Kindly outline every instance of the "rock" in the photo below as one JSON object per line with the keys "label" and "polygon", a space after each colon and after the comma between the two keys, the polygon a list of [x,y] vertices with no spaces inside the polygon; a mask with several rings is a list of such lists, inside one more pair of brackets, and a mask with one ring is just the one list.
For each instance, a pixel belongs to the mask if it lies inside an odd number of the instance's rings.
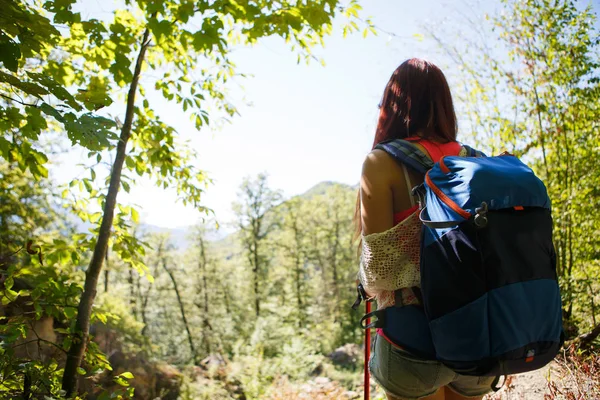
{"label": "rock", "polygon": [[324,371],[324,367],[322,363],[320,363],[311,371],[310,376],[320,376]]}
{"label": "rock", "polygon": [[133,379],[129,380],[130,385],[135,389],[134,399],[146,400],[160,397],[161,400],[178,400],[180,393],[180,388],[183,377],[179,370],[174,366],[164,363],[159,363],[148,360],[143,354],[133,355],[127,354],[117,349],[109,358],[113,371],[106,371],[100,374],[90,377],[80,379],[80,390],[88,394],[88,399],[93,400],[101,393],[101,387],[108,390],[121,388],[114,380],[114,377],[126,371],[130,372],[134,375]]}
{"label": "rock", "polygon": [[200,361],[200,366],[207,370],[226,367],[227,363],[224,358],[220,355],[216,354],[212,354]]}
{"label": "rock", "polygon": [[329,356],[333,364],[345,367],[356,367],[361,355],[361,348],[357,344],[353,344],[349,343],[342,346],[333,351]]}

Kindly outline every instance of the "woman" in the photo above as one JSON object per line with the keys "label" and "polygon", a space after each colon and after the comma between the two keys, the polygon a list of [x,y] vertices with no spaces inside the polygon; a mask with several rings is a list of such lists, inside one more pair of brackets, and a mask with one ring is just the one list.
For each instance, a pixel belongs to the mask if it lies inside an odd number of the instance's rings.
{"label": "woman", "polygon": [[[376,298],[379,309],[395,305],[395,290],[400,288],[402,305],[419,303],[410,288],[419,286],[419,234],[421,226],[418,216],[418,208],[411,194],[411,188],[423,182],[424,177],[398,163],[382,150],[373,150],[367,157],[363,165],[356,219],[359,231],[362,235],[362,259],[359,278],[368,294]],[[420,59],[410,59],[401,64],[394,72],[384,91],[373,148],[381,142],[393,139],[404,139],[412,142],[435,162],[444,155],[464,155],[464,150],[456,140],[457,126],[450,89],[441,70],[431,63]],[[420,359],[391,342],[379,329],[373,344],[373,354],[369,364],[372,376],[385,390],[389,400],[404,399],[448,400],[481,399],[491,388],[494,377],[475,377],[458,375],[437,361]]]}

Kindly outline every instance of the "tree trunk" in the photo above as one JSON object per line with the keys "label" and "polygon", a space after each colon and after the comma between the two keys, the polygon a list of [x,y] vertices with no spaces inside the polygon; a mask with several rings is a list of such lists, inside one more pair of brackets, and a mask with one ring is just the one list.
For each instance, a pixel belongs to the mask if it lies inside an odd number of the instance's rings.
{"label": "tree trunk", "polygon": [[[148,322],[146,313],[148,301],[149,301],[150,294],[155,284],[149,284],[147,289],[145,293],[142,297],[141,310],[140,310],[143,323],[144,323],[144,327],[142,328],[141,335],[145,337],[148,327]],[[160,260],[162,257],[162,242],[160,242],[157,251],[157,261],[154,265],[152,273],[154,277],[158,274],[158,270],[160,266]],[[141,297],[141,289],[138,289],[138,291]]]}
{"label": "tree trunk", "polygon": [[300,230],[298,226],[298,217],[295,213],[290,216],[293,218],[292,228],[294,232],[295,249],[294,250],[294,255],[293,253],[295,265],[296,292],[298,311],[298,317],[299,315],[298,324],[301,328],[304,324],[304,306],[302,296],[302,262],[301,255],[303,254],[302,247],[302,236]]}
{"label": "tree trunk", "polygon": [[126,149],[131,133],[135,104],[135,98],[142,66],[147,48],[149,44],[149,30],[145,29],[143,35],[140,48],[136,62],[132,80],[128,94],[125,118],[117,146],[116,156],[112,168],[109,187],[105,201],[101,225],[90,263],[87,269],[83,293],[80,300],[75,328],[75,335],[72,345],[68,352],[62,382],[62,388],[66,393],[66,397],[72,396],[77,389],[77,369],[80,365],[85,352],[89,336],[89,329],[91,313],[97,290],[98,280],[107,250],[109,237],[112,229],[117,196],[121,182],[122,169],[126,156]]}
{"label": "tree trunk", "polygon": [[[138,319],[137,304],[137,295],[135,289],[133,270],[129,268],[128,277],[128,282],[130,290],[130,293],[129,302],[132,312],[133,315],[136,320]],[[138,276],[138,282],[139,280],[139,274]]]}
{"label": "tree trunk", "polygon": [[195,365],[198,365],[197,355],[195,347],[189,325],[186,315],[184,306],[177,282],[173,273],[168,269],[167,264],[166,257],[163,257],[162,262],[163,269],[167,272],[173,285],[174,290],[176,295],[183,323],[187,334],[187,338]]}
{"label": "tree trunk", "polygon": [[[339,238],[340,234],[339,232],[340,228],[340,224],[336,209],[336,219],[335,226],[333,234],[333,238],[331,259],[332,273],[334,301],[336,311],[339,297],[339,290],[338,286],[339,278],[338,280],[337,260],[339,244]],[[335,317],[337,320],[337,311]]]}
{"label": "tree trunk", "polygon": [[223,293],[223,298],[225,309],[227,315],[231,315],[232,310],[231,309],[230,301],[229,292],[228,288],[221,284],[220,286],[221,290],[222,295]]}
{"label": "tree trunk", "polygon": [[[140,312],[142,320],[142,321],[144,325],[141,331],[141,335],[145,337],[148,327],[148,323],[146,311],[147,310],[147,306],[151,291],[154,286],[153,284],[149,284],[147,289],[142,299]],[[138,290],[141,296],[141,288]],[[138,283],[139,285],[139,281],[138,279]]]}
{"label": "tree trunk", "polygon": [[106,266],[104,273],[104,292],[107,293],[109,288],[109,254],[108,250],[107,250],[105,258]]}
{"label": "tree trunk", "polygon": [[304,324],[304,314],[302,297],[301,292],[301,275],[300,260],[298,255],[296,255],[295,263],[296,277],[296,292],[298,311],[299,318],[298,323],[299,327],[302,327]]}
{"label": "tree trunk", "polygon": [[255,307],[256,317],[258,318],[260,314],[260,301],[259,278],[259,262],[258,245],[258,241],[255,236],[253,240],[253,247],[254,245],[253,254],[253,259],[254,267],[253,265],[254,283]]}
{"label": "tree trunk", "polygon": [[31,393],[32,381],[31,377],[29,373],[25,373],[24,375],[23,388],[23,399],[26,400],[30,400],[31,398]]}
{"label": "tree trunk", "polygon": [[141,314],[142,321],[144,325],[142,329],[141,334],[143,336],[145,336],[146,332],[147,332],[148,324],[146,312],[147,304],[152,287],[152,285],[149,285],[148,289],[142,303]]}
{"label": "tree trunk", "polygon": [[141,278],[139,275],[136,282],[137,286],[138,293],[141,299],[140,310],[139,310],[142,321],[144,325],[141,332],[144,337],[147,330],[148,322],[146,313],[147,305],[150,293],[153,286],[152,284],[148,285],[148,289],[146,291],[144,295],[142,295]]}
{"label": "tree trunk", "polygon": [[200,250],[200,257],[199,261],[202,278],[202,290],[204,299],[203,310],[203,329],[202,331],[203,335],[203,339],[206,353],[210,355],[211,349],[210,342],[207,330],[212,330],[209,319],[209,303],[208,288],[207,277],[206,264],[207,264],[205,247],[204,245],[204,241],[202,238],[199,240]]}

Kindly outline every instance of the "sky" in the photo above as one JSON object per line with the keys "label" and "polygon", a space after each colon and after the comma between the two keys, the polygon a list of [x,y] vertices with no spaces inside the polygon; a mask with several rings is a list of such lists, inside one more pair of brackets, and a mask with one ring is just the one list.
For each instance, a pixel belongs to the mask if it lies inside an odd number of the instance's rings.
{"label": "sky", "polygon": [[[165,102],[159,94],[149,96],[162,120],[177,129],[182,138],[188,139],[200,155],[197,167],[208,172],[214,183],[208,188],[203,201],[204,205],[214,210],[217,220],[225,226],[234,218],[231,207],[243,178],[267,171],[271,188],[282,190],[286,197],[302,193],[322,181],[334,181],[354,185],[359,181],[362,163],[372,144],[378,111],[377,106],[389,77],[397,66],[409,57],[422,57],[436,63],[447,73],[451,87],[455,84],[452,64],[434,44],[415,35],[424,33],[425,26],[451,30],[453,22],[448,16],[458,11],[483,15],[483,9],[466,8],[463,1],[427,0],[364,0],[362,17],[370,17],[380,31],[378,35],[365,38],[359,33],[342,38],[341,30],[343,18],[336,20],[333,36],[325,38],[325,48],[316,49],[315,53],[325,61],[325,67],[316,62],[298,64],[296,57],[280,38],[270,38],[251,48],[236,49],[232,57],[239,71],[252,76],[237,82],[243,87],[232,87],[232,97],[238,100],[239,115],[219,129],[196,130],[192,122],[179,106]],[[182,228],[197,223],[202,215],[198,211],[177,202],[174,191],[155,188],[150,181],[140,180],[132,189],[130,194],[120,192],[118,201],[139,205],[142,222],[165,228]],[[60,183],[73,178],[75,165],[81,155],[74,151],[61,157],[51,169],[52,176]],[[83,0],[87,8],[99,7],[98,0]]]}

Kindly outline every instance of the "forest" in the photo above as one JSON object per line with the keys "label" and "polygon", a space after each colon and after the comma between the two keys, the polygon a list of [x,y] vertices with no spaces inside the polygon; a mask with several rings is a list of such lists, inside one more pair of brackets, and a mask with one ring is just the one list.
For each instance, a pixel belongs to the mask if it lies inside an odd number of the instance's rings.
{"label": "forest", "polygon": [[[231,59],[237,48],[258,46],[265,38],[277,37],[298,61],[323,68],[315,51],[338,29],[345,36],[395,35],[380,28],[358,1],[324,0],[134,0],[118,1],[99,16],[82,8],[88,0],[0,0],[0,399],[362,399],[363,332],[358,323],[363,314],[350,308],[356,296],[358,245],[353,219],[359,185],[322,180],[303,193],[288,197],[270,182],[268,172],[245,177],[231,206],[235,219],[225,234],[218,215],[203,203],[205,195],[220,188],[199,165],[200,153],[158,114],[166,102],[190,117],[199,133],[241,117],[227,92],[234,81],[246,78]],[[462,140],[493,156],[506,150],[526,161],[545,182],[552,202],[554,236],[566,339],[563,350],[542,382],[540,399],[600,399],[600,114],[600,38],[597,6],[574,0],[502,0],[498,11],[475,19],[468,16],[450,32],[426,26],[422,33],[457,70],[455,93]],[[141,221],[141,208],[120,200],[142,179],[177,192],[178,201],[197,210],[203,221],[182,230],[158,229]],[[66,185],[55,183],[51,173],[56,157],[74,149],[87,156],[82,173],[73,174]],[[489,399],[507,399],[521,384],[517,376]],[[382,391],[373,386],[372,399],[385,399]]]}

